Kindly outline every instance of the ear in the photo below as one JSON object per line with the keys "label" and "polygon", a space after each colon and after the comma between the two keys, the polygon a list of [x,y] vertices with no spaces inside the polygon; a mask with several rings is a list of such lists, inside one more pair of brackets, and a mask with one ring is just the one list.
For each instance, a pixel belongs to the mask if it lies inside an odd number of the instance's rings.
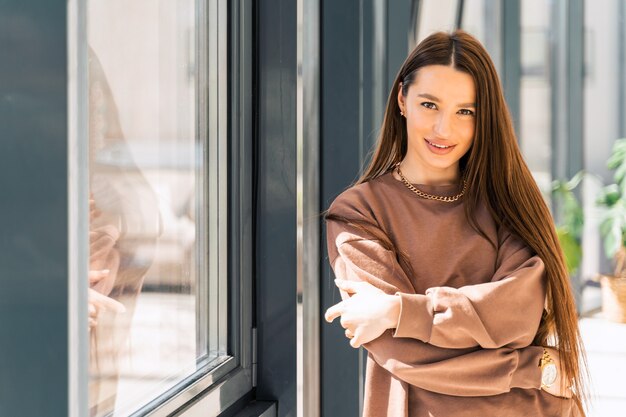
{"label": "ear", "polygon": [[401,112],[406,113],[405,110],[405,98],[403,94],[402,93],[402,82],[399,83],[398,92],[398,97],[397,95],[398,105],[399,107]]}

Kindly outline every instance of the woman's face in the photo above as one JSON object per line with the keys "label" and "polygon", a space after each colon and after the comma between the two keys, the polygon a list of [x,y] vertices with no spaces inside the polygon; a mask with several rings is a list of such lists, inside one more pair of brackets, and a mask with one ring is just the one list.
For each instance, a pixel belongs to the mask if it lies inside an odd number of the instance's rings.
{"label": "woman's face", "polygon": [[474,136],[475,128],[476,98],[474,82],[471,75],[457,70],[450,66],[432,65],[420,68],[405,97],[401,88],[398,94],[398,103],[405,117],[408,136],[407,156],[412,162],[417,164],[419,169],[431,172],[438,171],[458,170],[459,159],[470,149]]}

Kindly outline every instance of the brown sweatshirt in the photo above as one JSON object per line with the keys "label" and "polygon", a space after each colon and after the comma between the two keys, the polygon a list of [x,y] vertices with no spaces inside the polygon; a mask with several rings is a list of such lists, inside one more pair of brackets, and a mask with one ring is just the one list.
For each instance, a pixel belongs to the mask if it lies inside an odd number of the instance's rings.
{"label": "brown sweatshirt", "polygon": [[[463,199],[450,203],[420,198],[389,172],[377,178],[350,188],[337,197],[328,209],[330,213],[370,223],[391,240],[396,248],[405,254],[413,273],[408,273],[393,253],[382,246],[374,233],[337,221],[327,221],[327,243],[330,264],[338,278],[368,282],[388,293],[401,296],[401,311],[397,327],[364,346],[368,352],[363,417],[369,417],[510,417],[575,416],[573,401],[552,396],[540,389],[540,359],[543,348],[530,345],[538,329],[545,298],[544,264],[523,241],[503,227],[498,227],[484,206],[476,212],[477,222],[496,247],[475,231],[466,220]],[[433,186],[413,184],[424,192],[440,195],[453,195],[459,192],[457,185]]]}

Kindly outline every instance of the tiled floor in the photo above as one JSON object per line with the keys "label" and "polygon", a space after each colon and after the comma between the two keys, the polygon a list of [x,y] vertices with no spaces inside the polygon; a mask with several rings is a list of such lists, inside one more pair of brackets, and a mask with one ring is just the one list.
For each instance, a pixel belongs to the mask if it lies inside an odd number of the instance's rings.
{"label": "tiled floor", "polygon": [[626,384],[625,380],[626,374],[626,324],[611,322],[603,318],[599,312],[580,320],[580,328],[585,344],[590,374],[591,374],[592,404],[588,417],[626,417]]}
{"label": "tiled floor", "polygon": [[119,365],[120,377],[117,383],[117,395],[114,416],[126,416],[148,401],[158,396],[183,378],[196,370],[196,324],[195,299],[193,295],[145,292],[139,295],[128,340],[119,351]]}

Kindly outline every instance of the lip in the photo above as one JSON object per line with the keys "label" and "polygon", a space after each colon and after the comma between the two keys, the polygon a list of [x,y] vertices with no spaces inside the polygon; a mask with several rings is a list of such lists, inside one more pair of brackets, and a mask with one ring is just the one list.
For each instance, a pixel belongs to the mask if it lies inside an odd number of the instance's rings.
{"label": "lip", "polygon": [[[424,138],[424,140],[429,150],[434,153],[438,155],[444,155],[450,153],[457,146],[455,145],[448,145]],[[446,146],[450,146],[449,147],[444,149],[436,147],[437,146],[431,145],[433,144]]]}

